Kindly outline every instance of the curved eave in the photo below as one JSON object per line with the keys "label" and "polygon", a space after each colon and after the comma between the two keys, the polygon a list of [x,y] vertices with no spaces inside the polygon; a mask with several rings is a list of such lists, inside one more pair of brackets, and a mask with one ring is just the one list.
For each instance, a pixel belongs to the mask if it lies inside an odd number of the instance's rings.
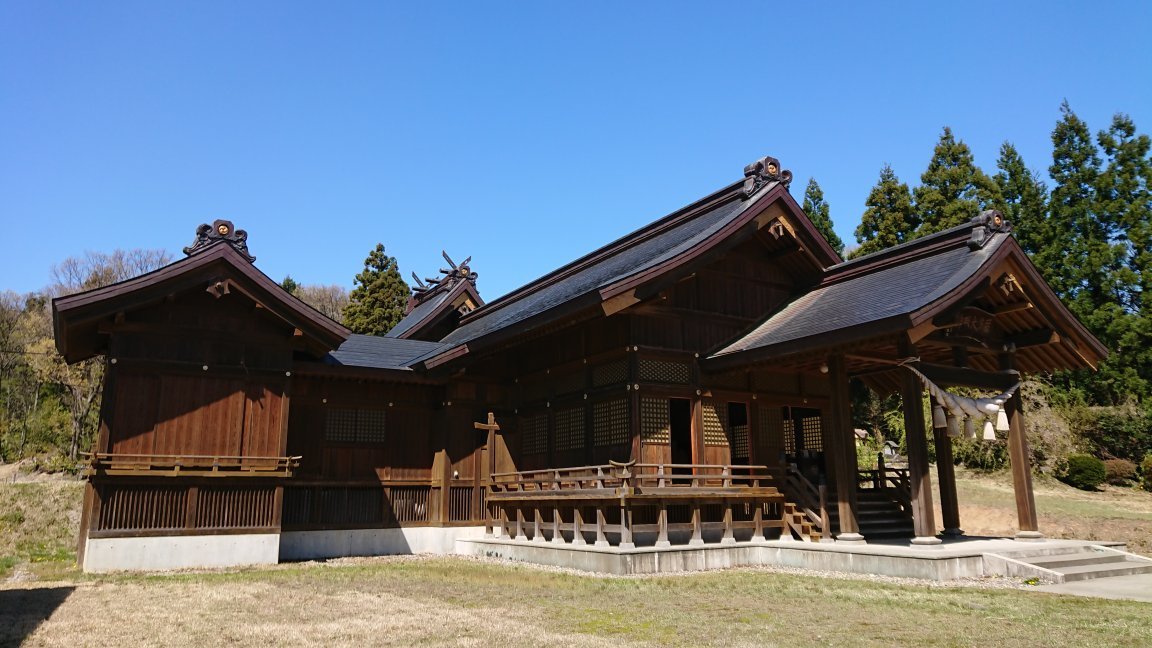
{"label": "curved eave", "polygon": [[92,342],[83,345],[77,336],[96,337],[95,323],[119,313],[155,303],[173,294],[194,289],[214,279],[233,281],[236,289],[247,295],[275,316],[299,330],[311,342],[310,347],[319,354],[338,347],[351,332],[290,294],[226,243],[220,242],[203,251],[143,275],[100,288],[57,298],[52,301],[54,334],[57,349],[68,363],[75,362],[97,355],[99,345]]}
{"label": "curved eave", "polygon": [[438,306],[398,335],[394,336],[400,339],[409,339],[415,337],[428,328],[435,325],[456,308],[455,303],[460,296],[467,295],[481,307],[484,303],[472,283],[466,280],[460,282],[450,290],[448,294]]}

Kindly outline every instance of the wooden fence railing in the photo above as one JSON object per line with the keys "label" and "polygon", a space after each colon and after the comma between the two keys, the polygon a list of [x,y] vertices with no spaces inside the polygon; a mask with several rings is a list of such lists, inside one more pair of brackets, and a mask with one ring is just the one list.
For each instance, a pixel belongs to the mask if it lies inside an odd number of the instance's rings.
{"label": "wooden fence railing", "polygon": [[328,483],[290,484],[285,486],[283,521],[284,531],[350,528],[387,528],[417,526],[481,525],[484,519],[481,512],[486,494],[484,487],[478,487],[470,480],[450,480],[446,486],[426,480],[391,480],[378,483],[335,484]]}
{"label": "wooden fence railing", "polygon": [[291,477],[294,469],[299,468],[300,456],[267,457],[257,456],[194,455],[131,454],[121,453],[99,453],[83,453],[89,462],[86,471],[89,476],[171,476],[232,477],[252,476],[261,477]]}
{"label": "wooden fence railing", "polygon": [[609,546],[611,537],[619,547],[634,547],[639,537],[642,543],[652,541],[656,547],[669,546],[673,540],[693,545],[705,543],[704,536],[719,537],[720,543],[735,542],[737,532],[746,539],[763,540],[765,529],[784,531],[784,497],[777,488],[782,475],[763,466],[613,463],[605,465],[494,474],[487,500],[490,517],[485,529],[490,533],[498,527],[502,536],[533,541],[560,543],[585,544],[590,536],[598,546]]}
{"label": "wooden fence railing", "polygon": [[96,537],[245,532],[275,532],[277,524],[276,486],[173,486],[100,484],[96,488],[96,505],[90,535]]}

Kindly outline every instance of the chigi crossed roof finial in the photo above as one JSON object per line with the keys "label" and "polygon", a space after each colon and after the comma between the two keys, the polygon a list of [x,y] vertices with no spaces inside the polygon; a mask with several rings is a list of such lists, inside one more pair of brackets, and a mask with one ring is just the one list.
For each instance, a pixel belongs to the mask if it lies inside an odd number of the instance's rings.
{"label": "chigi crossed roof finial", "polygon": [[412,289],[416,300],[422,300],[434,293],[441,287],[449,287],[462,280],[466,280],[475,285],[479,274],[470,269],[471,255],[458,265],[447,254],[445,250],[441,254],[450,267],[440,269],[441,276],[433,278],[426,278],[422,280],[414,271],[411,276],[417,285]]}
{"label": "chigi crossed roof finial", "polygon": [[245,230],[236,229],[230,220],[216,219],[212,225],[202,224],[197,227],[195,240],[190,246],[183,248],[183,252],[188,256],[201,252],[216,243],[222,241],[230,245],[250,262],[254,262],[256,258],[249,253],[246,241],[248,236]]}

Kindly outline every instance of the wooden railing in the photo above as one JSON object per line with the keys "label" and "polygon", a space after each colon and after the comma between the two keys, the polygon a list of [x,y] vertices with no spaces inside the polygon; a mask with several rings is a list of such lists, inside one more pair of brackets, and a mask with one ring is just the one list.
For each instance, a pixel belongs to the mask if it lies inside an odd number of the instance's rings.
{"label": "wooden railing", "polygon": [[[816,485],[804,475],[795,464],[790,464],[787,469],[786,491],[791,501],[795,502],[798,511],[802,513],[814,530],[819,532],[821,538],[830,537],[831,531],[830,517],[828,510],[828,487],[822,482]],[[802,529],[794,529],[797,534],[803,534]]]}
{"label": "wooden railing", "polygon": [[911,511],[911,485],[909,473],[909,469],[887,467],[882,454],[878,454],[877,469],[858,470],[858,489],[865,490],[884,491],[886,495],[903,506],[905,511]]}
{"label": "wooden railing", "polygon": [[765,528],[784,531],[784,497],[777,488],[782,475],[763,466],[679,464],[638,464],[626,463],[494,474],[486,502],[491,515],[486,527],[489,534],[499,527],[502,536],[520,539],[558,543],[586,544],[588,534],[600,546],[610,545],[609,535],[623,548],[635,547],[638,536],[642,542],[653,541],[656,547],[669,546],[673,540],[702,545],[705,535],[718,536],[721,543],[735,542],[737,532],[751,540],[763,540]]}
{"label": "wooden railing", "polygon": [[475,486],[472,480],[450,480],[447,486],[425,480],[389,480],[384,482],[336,484],[320,482],[300,484],[289,483],[285,487],[283,523],[284,530],[301,530],[410,527],[424,526],[482,525],[485,518],[481,513],[486,495],[486,488]]}
{"label": "wooden railing", "polygon": [[88,461],[87,474],[105,476],[183,476],[232,477],[245,476],[268,477],[291,477],[294,469],[299,468],[300,456],[267,457],[255,456],[135,454],[121,453],[99,453],[83,453]]}
{"label": "wooden railing", "polygon": [[275,532],[277,525],[276,486],[231,486],[211,487],[198,485],[180,486],[126,485],[101,484],[96,486],[96,500],[91,533],[92,537],[151,535],[167,535],[232,532]]}

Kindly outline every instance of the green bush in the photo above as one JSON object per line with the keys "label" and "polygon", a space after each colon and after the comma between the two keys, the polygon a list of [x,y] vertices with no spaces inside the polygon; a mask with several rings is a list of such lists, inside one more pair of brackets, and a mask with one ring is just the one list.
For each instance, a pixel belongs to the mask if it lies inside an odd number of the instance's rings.
{"label": "green bush", "polygon": [[1006,440],[985,441],[981,439],[958,438],[953,441],[953,462],[958,465],[963,465],[968,468],[976,470],[991,471],[999,470],[1007,466],[1009,462],[1009,454]]}
{"label": "green bush", "polygon": [[1108,484],[1121,486],[1130,485],[1136,478],[1137,467],[1134,462],[1123,459],[1109,459],[1104,461],[1106,480]]}
{"label": "green bush", "polygon": [[1145,490],[1152,491],[1152,453],[1145,455],[1141,464],[1142,483]]}
{"label": "green bush", "polygon": [[1068,465],[1066,474],[1062,477],[1062,481],[1076,488],[1083,490],[1094,490],[1106,480],[1106,471],[1104,462],[1097,458],[1090,455],[1078,454],[1068,456]]}

